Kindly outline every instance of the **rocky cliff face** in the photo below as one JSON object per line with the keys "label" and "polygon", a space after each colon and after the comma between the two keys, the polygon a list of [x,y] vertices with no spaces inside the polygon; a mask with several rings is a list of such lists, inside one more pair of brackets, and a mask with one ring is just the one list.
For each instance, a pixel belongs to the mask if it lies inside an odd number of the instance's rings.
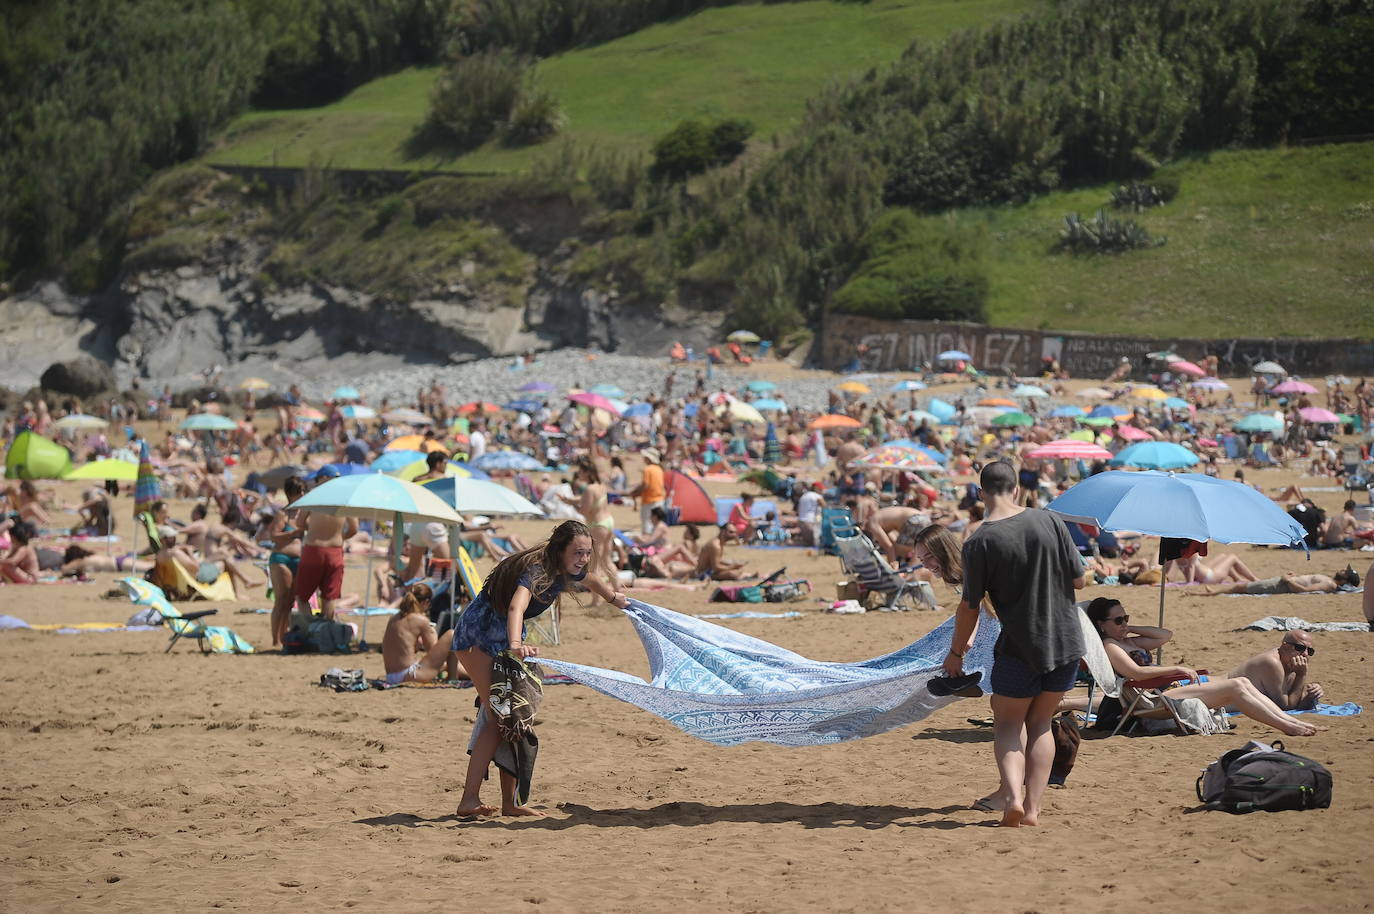
{"label": "rocky cliff face", "polygon": [[26,390],[51,363],[87,353],[111,364],[122,386],[135,376],[175,386],[189,384],[204,370],[218,364],[283,383],[353,371],[373,371],[408,364],[448,364],[486,357],[572,346],[661,355],[674,339],[699,348],[720,336],[723,313],[622,301],[616,290],[604,291],[573,279],[556,251],[538,254],[532,276],[523,288],[485,288],[469,282],[453,282],[425,298],[401,301],[317,282],[265,290],[259,278],[272,246],[246,233],[226,233],[193,260],[179,265],[127,273],[104,295],[68,295],[58,283],[47,283],[0,302],[0,385]]}

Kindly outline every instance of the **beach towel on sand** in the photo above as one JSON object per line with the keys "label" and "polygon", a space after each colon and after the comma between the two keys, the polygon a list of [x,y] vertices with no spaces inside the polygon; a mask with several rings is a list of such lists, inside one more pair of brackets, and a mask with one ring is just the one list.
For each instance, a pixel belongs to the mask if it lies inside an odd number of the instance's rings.
{"label": "beach towel on sand", "polygon": [[1237,630],[1284,631],[1365,632],[1369,631],[1369,624],[1365,622],[1310,622],[1298,617],[1268,616],[1250,623]]}
{"label": "beach towel on sand", "polygon": [[[895,652],[857,663],[818,662],[714,623],[633,600],[625,610],[649,655],[652,679],[647,682],[629,674],[540,657],[540,665],[657,715],[689,734],[722,746],[761,741],[791,746],[824,745],[876,735],[919,720],[957,698],[932,696],[925,683],[937,675],[949,647],[954,621],[950,619],[919,640]],[[974,644],[964,660],[964,672],[989,671],[1000,625],[985,614]]]}

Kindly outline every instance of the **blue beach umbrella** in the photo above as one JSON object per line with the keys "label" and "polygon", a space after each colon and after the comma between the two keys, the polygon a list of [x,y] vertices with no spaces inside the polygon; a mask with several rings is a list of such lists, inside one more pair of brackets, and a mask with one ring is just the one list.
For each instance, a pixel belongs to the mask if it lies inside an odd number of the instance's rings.
{"label": "blue beach umbrella", "polygon": [[937,361],[953,361],[960,360],[968,362],[973,362],[973,357],[969,354],[960,350],[948,350],[940,353],[937,357]]}
{"label": "blue beach umbrella", "polygon": [[363,405],[347,405],[340,408],[340,415],[348,419],[362,420],[375,418],[377,414],[373,408]]}
{"label": "blue beach umbrella", "polygon": [[1163,406],[1172,409],[1186,409],[1190,408],[1190,404],[1186,401],[1177,397],[1168,397],[1163,402]]}
{"label": "blue beach umbrella", "polygon": [[393,473],[402,469],[418,460],[426,459],[426,454],[416,450],[397,450],[385,452],[374,460],[369,466],[376,472],[385,473]]}
{"label": "blue beach umbrella", "polygon": [[785,411],[788,409],[787,405],[783,400],[775,398],[762,398],[757,400],[751,401],[751,405],[757,410],[761,412],[770,411]]}
{"label": "blue beach umbrella", "polygon": [[1234,425],[1238,431],[1253,432],[1278,432],[1283,430],[1284,424],[1281,420],[1270,414],[1262,413],[1253,413],[1246,416]]}
{"label": "blue beach umbrella", "polygon": [[1145,441],[1129,446],[1118,453],[1110,462],[1112,466],[1129,466],[1157,470],[1179,469],[1197,464],[1200,460],[1192,451],[1175,443],[1162,441]]}
{"label": "blue beach umbrella", "polygon": [[545,465],[529,455],[515,451],[502,450],[486,453],[470,462],[471,465],[487,472],[494,470],[515,471],[542,470]]}
{"label": "blue beach umbrella", "polygon": [[492,514],[544,516],[544,512],[541,508],[505,486],[491,481],[472,478],[446,477],[424,483],[422,487],[432,492],[446,504],[461,512],[472,514]]}
{"label": "blue beach umbrella", "polygon": [[1072,405],[1065,405],[1053,409],[1049,414],[1050,417],[1059,418],[1074,418],[1086,416],[1087,412],[1080,407]]}
{"label": "blue beach umbrella", "polygon": [[944,453],[921,444],[913,439],[903,438],[882,442],[881,447],[903,448],[909,450],[917,451],[931,458],[942,465],[948,461]]}
{"label": "blue beach umbrella", "polygon": [[953,405],[938,398],[932,398],[927,406],[927,411],[932,414],[938,417],[942,422],[947,421],[956,414],[957,410]]}
{"label": "blue beach umbrella", "polygon": [[906,379],[895,384],[889,389],[893,392],[911,392],[926,389],[927,385],[919,380]]}
{"label": "blue beach umbrella", "polygon": [[503,408],[510,411],[532,414],[536,412],[544,405],[541,401],[532,399],[518,399],[506,403]]}
{"label": "blue beach umbrella", "polygon": [[362,464],[346,463],[331,463],[325,465],[311,475],[312,480],[323,476],[342,477],[380,472],[371,466]]}
{"label": "blue beach umbrella", "polygon": [[746,385],[748,390],[758,393],[764,393],[772,391],[776,389],[777,385],[771,381],[763,380],[753,380]]}
{"label": "blue beach umbrella", "polygon": [[331,394],[331,398],[337,400],[351,400],[360,398],[360,394],[358,390],[351,386],[341,386],[336,388]]}
{"label": "blue beach umbrella", "polygon": [[652,405],[646,402],[642,402],[629,405],[626,409],[622,410],[621,415],[622,418],[632,418],[650,415],[653,410]]}
{"label": "blue beach umbrella", "polygon": [[1125,412],[1119,407],[1103,404],[1096,407],[1087,414],[1092,418],[1115,418]]}
{"label": "blue beach umbrella", "polygon": [[231,431],[237,428],[237,424],[227,417],[210,413],[202,413],[189,416],[178,427],[182,430],[195,431]]}
{"label": "blue beach umbrella", "polygon": [[[1304,545],[1305,530],[1270,498],[1244,484],[1198,474],[1180,474],[1150,470],[1138,472],[1110,471],[1084,479],[1046,506],[1067,521],[1089,524],[1108,531],[1129,531],[1153,536],[1225,543],[1237,542],[1291,546]],[[1165,587],[1160,588],[1159,626],[1164,626]]]}
{"label": "blue beach umbrella", "polygon": [[1045,398],[1049,396],[1048,392],[1034,385],[1023,384],[1018,386],[1012,391],[1012,396],[1024,398]]}

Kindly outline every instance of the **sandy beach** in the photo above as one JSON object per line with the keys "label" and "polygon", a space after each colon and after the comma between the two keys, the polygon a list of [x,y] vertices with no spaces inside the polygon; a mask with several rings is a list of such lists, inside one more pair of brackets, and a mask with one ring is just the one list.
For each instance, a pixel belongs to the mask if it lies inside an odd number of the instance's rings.
{"label": "sandy beach", "polygon": [[[260,590],[246,602],[217,604],[216,623],[230,626],[260,649],[252,656],[202,655],[185,640],[165,655],[166,631],[63,634],[23,630],[0,633],[0,750],[7,768],[0,790],[0,912],[345,910],[734,911],[1012,911],[1205,910],[1361,911],[1374,905],[1369,835],[1374,788],[1370,699],[1374,641],[1369,633],[1314,633],[1313,675],[1332,702],[1358,701],[1367,711],[1356,717],[1306,718],[1327,728],[1312,738],[1284,738],[1288,748],[1326,764],[1335,776],[1335,800],[1328,810],[1238,816],[1199,810],[1193,782],[1209,761],[1252,738],[1271,742],[1279,734],[1241,716],[1228,736],[1086,738],[1067,789],[1051,791],[1040,828],[1001,830],[969,803],[995,786],[990,729],[968,721],[988,717],[987,699],[958,701],[922,722],[875,738],[825,748],[789,749],[757,743],[727,750],[694,739],[652,715],[581,686],[549,686],[540,718],[541,747],[532,800],[547,820],[456,820],[474,692],[447,688],[333,693],[315,684],[332,665],[382,674],[381,655],[283,656],[269,649],[267,615],[242,611],[267,605]],[[955,594],[937,586],[942,610],[839,616],[823,613],[842,575],[838,558],[802,549],[732,549],[755,570],[808,578],[815,590],[807,602],[751,609],[800,609],[801,619],[738,620],[722,623],[820,660],[862,660],[911,642],[949,617]],[[1168,589],[1166,660],[1221,671],[1280,641],[1277,633],[1235,631],[1260,616],[1293,615],[1314,621],[1359,621],[1359,594],[1206,598]],[[0,612],[34,624],[125,621],[135,610],[125,597],[105,598],[120,575],[100,574],[90,583],[0,587]],[[649,666],[630,626],[615,609],[567,604],[561,645],[544,649],[549,656],[645,675]],[[1333,573],[1351,563],[1363,575],[1374,552],[1289,550],[1213,544],[1212,551],[1235,551],[1261,577],[1288,571]],[[1297,481],[1329,512],[1346,499],[1330,482],[1269,469],[1247,474],[1267,491]],[[1154,623],[1158,589],[1093,586],[1083,596],[1114,595],[1139,619]],[[722,610],[701,592],[638,590],[635,598],[692,614]],[[364,559],[351,557],[344,590],[363,590]],[[549,522],[506,522],[531,541],[545,535]],[[126,535],[131,501],[116,502]],[[636,512],[621,505],[616,518],[629,526]],[[742,488],[708,482],[713,495]]]}

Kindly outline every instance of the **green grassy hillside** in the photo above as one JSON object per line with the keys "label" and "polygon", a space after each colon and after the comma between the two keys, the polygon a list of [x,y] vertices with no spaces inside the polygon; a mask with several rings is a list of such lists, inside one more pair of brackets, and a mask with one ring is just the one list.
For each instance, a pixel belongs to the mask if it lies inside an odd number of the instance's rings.
{"label": "green grassy hillside", "polygon": [[[745,117],[755,122],[760,140],[784,132],[799,123],[806,101],[832,79],[895,60],[913,40],[935,41],[955,30],[1041,7],[1039,0],[873,0],[869,3],[810,1],[710,9],[675,22],[653,26],[613,42],[552,57],[539,65],[540,80],[558,96],[568,119],[564,137],[601,146],[643,150],[678,121],[696,115]],[[540,147],[512,150],[487,145],[453,161],[436,153],[417,153],[406,144],[425,117],[436,68],[413,68],[366,84],[334,104],[314,109],[251,112],[235,120],[205,160],[230,164],[303,166],[313,161],[358,168],[444,168],[508,172],[523,169],[542,152]]]}
{"label": "green grassy hillside", "polygon": [[1173,202],[1134,216],[1155,236],[1168,236],[1164,247],[1115,255],[1080,256],[1051,253],[1065,214],[1075,210],[1086,218],[1107,204],[1113,184],[1054,194],[1015,208],[962,211],[947,218],[986,225],[990,236],[990,324],[1179,337],[1289,336],[1374,338],[1374,143],[1283,149],[1221,152],[1161,169],[1151,181],[1177,183],[1179,190]]}

